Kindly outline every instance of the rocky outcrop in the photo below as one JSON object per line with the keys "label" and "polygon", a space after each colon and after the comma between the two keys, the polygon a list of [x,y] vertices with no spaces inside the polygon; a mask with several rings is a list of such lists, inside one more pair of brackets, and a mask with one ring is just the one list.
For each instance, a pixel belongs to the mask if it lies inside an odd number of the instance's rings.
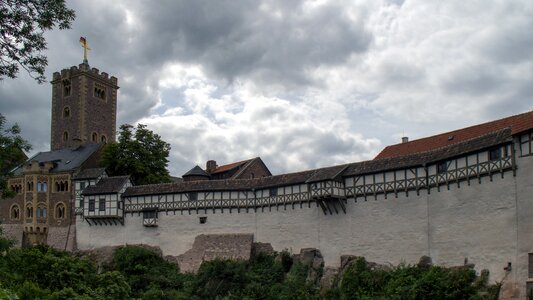
{"label": "rocky outcrop", "polygon": [[196,272],[204,261],[210,261],[218,258],[221,259],[226,259],[249,260],[252,252],[253,234],[212,234],[208,235],[200,235],[196,237],[192,248],[183,254],[178,256],[177,259],[181,272]]}

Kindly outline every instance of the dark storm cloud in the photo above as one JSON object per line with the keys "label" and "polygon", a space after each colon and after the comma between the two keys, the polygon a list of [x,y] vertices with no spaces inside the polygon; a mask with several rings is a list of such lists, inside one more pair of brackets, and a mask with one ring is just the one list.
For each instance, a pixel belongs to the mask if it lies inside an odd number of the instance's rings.
{"label": "dark storm cloud", "polygon": [[264,4],[254,1],[170,1],[164,4],[155,5],[139,11],[139,19],[149,21],[144,24],[141,36],[137,40],[141,53],[148,54],[153,51],[159,55],[152,59],[167,60],[170,54],[174,60],[201,64],[209,74],[231,81],[236,78],[249,76],[263,83],[284,83],[288,84],[309,82],[307,71],[322,65],[333,65],[343,63],[354,53],[366,52],[371,41],[371,36],[364,28],[363,20],[351,20],[346,14],[343,7],[329,4],[319,9],[306,9],[302,3],[293,1],[288,4],[284,2],[268,2]]}

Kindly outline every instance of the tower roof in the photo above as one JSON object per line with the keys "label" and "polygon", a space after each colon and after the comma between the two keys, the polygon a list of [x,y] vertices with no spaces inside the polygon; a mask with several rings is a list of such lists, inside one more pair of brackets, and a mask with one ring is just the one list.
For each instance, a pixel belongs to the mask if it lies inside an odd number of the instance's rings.
{"label": "tower roof", "polygon": [[182,176],[182,177],[193,176],[198,176],[209,177],[209,174],[205,172],[202,168],[197,165],[183,175]]}

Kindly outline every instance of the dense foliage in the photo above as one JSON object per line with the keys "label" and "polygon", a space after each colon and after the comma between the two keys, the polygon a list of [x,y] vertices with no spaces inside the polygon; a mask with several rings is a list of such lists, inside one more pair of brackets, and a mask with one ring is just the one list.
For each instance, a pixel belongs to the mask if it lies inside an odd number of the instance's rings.
{"label": "dense foliage", "polygon": [[10,174],[10,170],[25,161],[27,157],[23,151],[29,151],[31,148],[30,144],[20,136],[20,127],[16,124],[4,129],[6,121],[5,117],[0,114],[0,190],[2,190],[2,196],[5,197],[12,196],[13,192],[8,189],[7,184],[7,179]]}
{"label": "dense foliage", "polygon": [[159,135],[146,128],[146,125],[138,124],[136,129],[131,125],[125,124],[120,127],[118,142],[106,144],[100,164],[107,169],[110,176],[126,175],[130,175],[131,180],[137,185],[168,182],[170,181],[170,176],[167,168],[170,145],[161,139]]}
{"label": "dense foliage", "polygon": [[384,268],[369,264],[362,257],[352,261],[335,280],[332,288],[321,294],[317,283],[309,281],[310,267],[290,258],[287,252],[276,255],[258,254],[248,261],[216,260],[202,264],[197,274],[182,274],[174,264],[167,261],[159,254],[149,249],[136,246],[126,246],[115,251],[112,261],[98,270],[94,262],[43,246],[3,251],[0,257],[0,299],[148,299],[190,299],[194,300],[251,299],[304,299],[308,300],[319,299],[497,299],[499,285],[487,286],[487,272],[478,277],[473,270],[466,267],[454,268],[407,266]]}
{"label": "dense foliage", "polygon": [[40,83],[45,82],[44,72],[47,65],[47,58],[40,52],[46,50],[47,44],[44,35],[45,31],[50,30],[57,26],[60,29],[69,29],[75,17],[75,12],[67,8],[64,0],[2,0],[0,3],[0,81],[6,77],[16,78],[20,67],[24,68],[26,71]]}

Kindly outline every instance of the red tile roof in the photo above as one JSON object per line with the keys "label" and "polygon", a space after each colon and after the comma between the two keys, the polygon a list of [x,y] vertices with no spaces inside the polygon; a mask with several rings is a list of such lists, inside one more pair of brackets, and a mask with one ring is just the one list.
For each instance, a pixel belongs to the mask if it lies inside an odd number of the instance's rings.
{"label": "red tile roof", "polygon": [[533,111],[524,113],[485,123],[461,129],[404,143],[388,146],[381,151],[374,159],[398,157],[432,150],[451,145],[461,142],[505,128],[510,127],[513,135],[533,128]]}
{"label": "red tile roof", "polygon": [[210,173],[213,174],[229,171],[237,167],[245,164],[249,162],[254,159],[248,159],[250,160],[246,160],[229,164],[220,166],[217,166],[215,170]]}

